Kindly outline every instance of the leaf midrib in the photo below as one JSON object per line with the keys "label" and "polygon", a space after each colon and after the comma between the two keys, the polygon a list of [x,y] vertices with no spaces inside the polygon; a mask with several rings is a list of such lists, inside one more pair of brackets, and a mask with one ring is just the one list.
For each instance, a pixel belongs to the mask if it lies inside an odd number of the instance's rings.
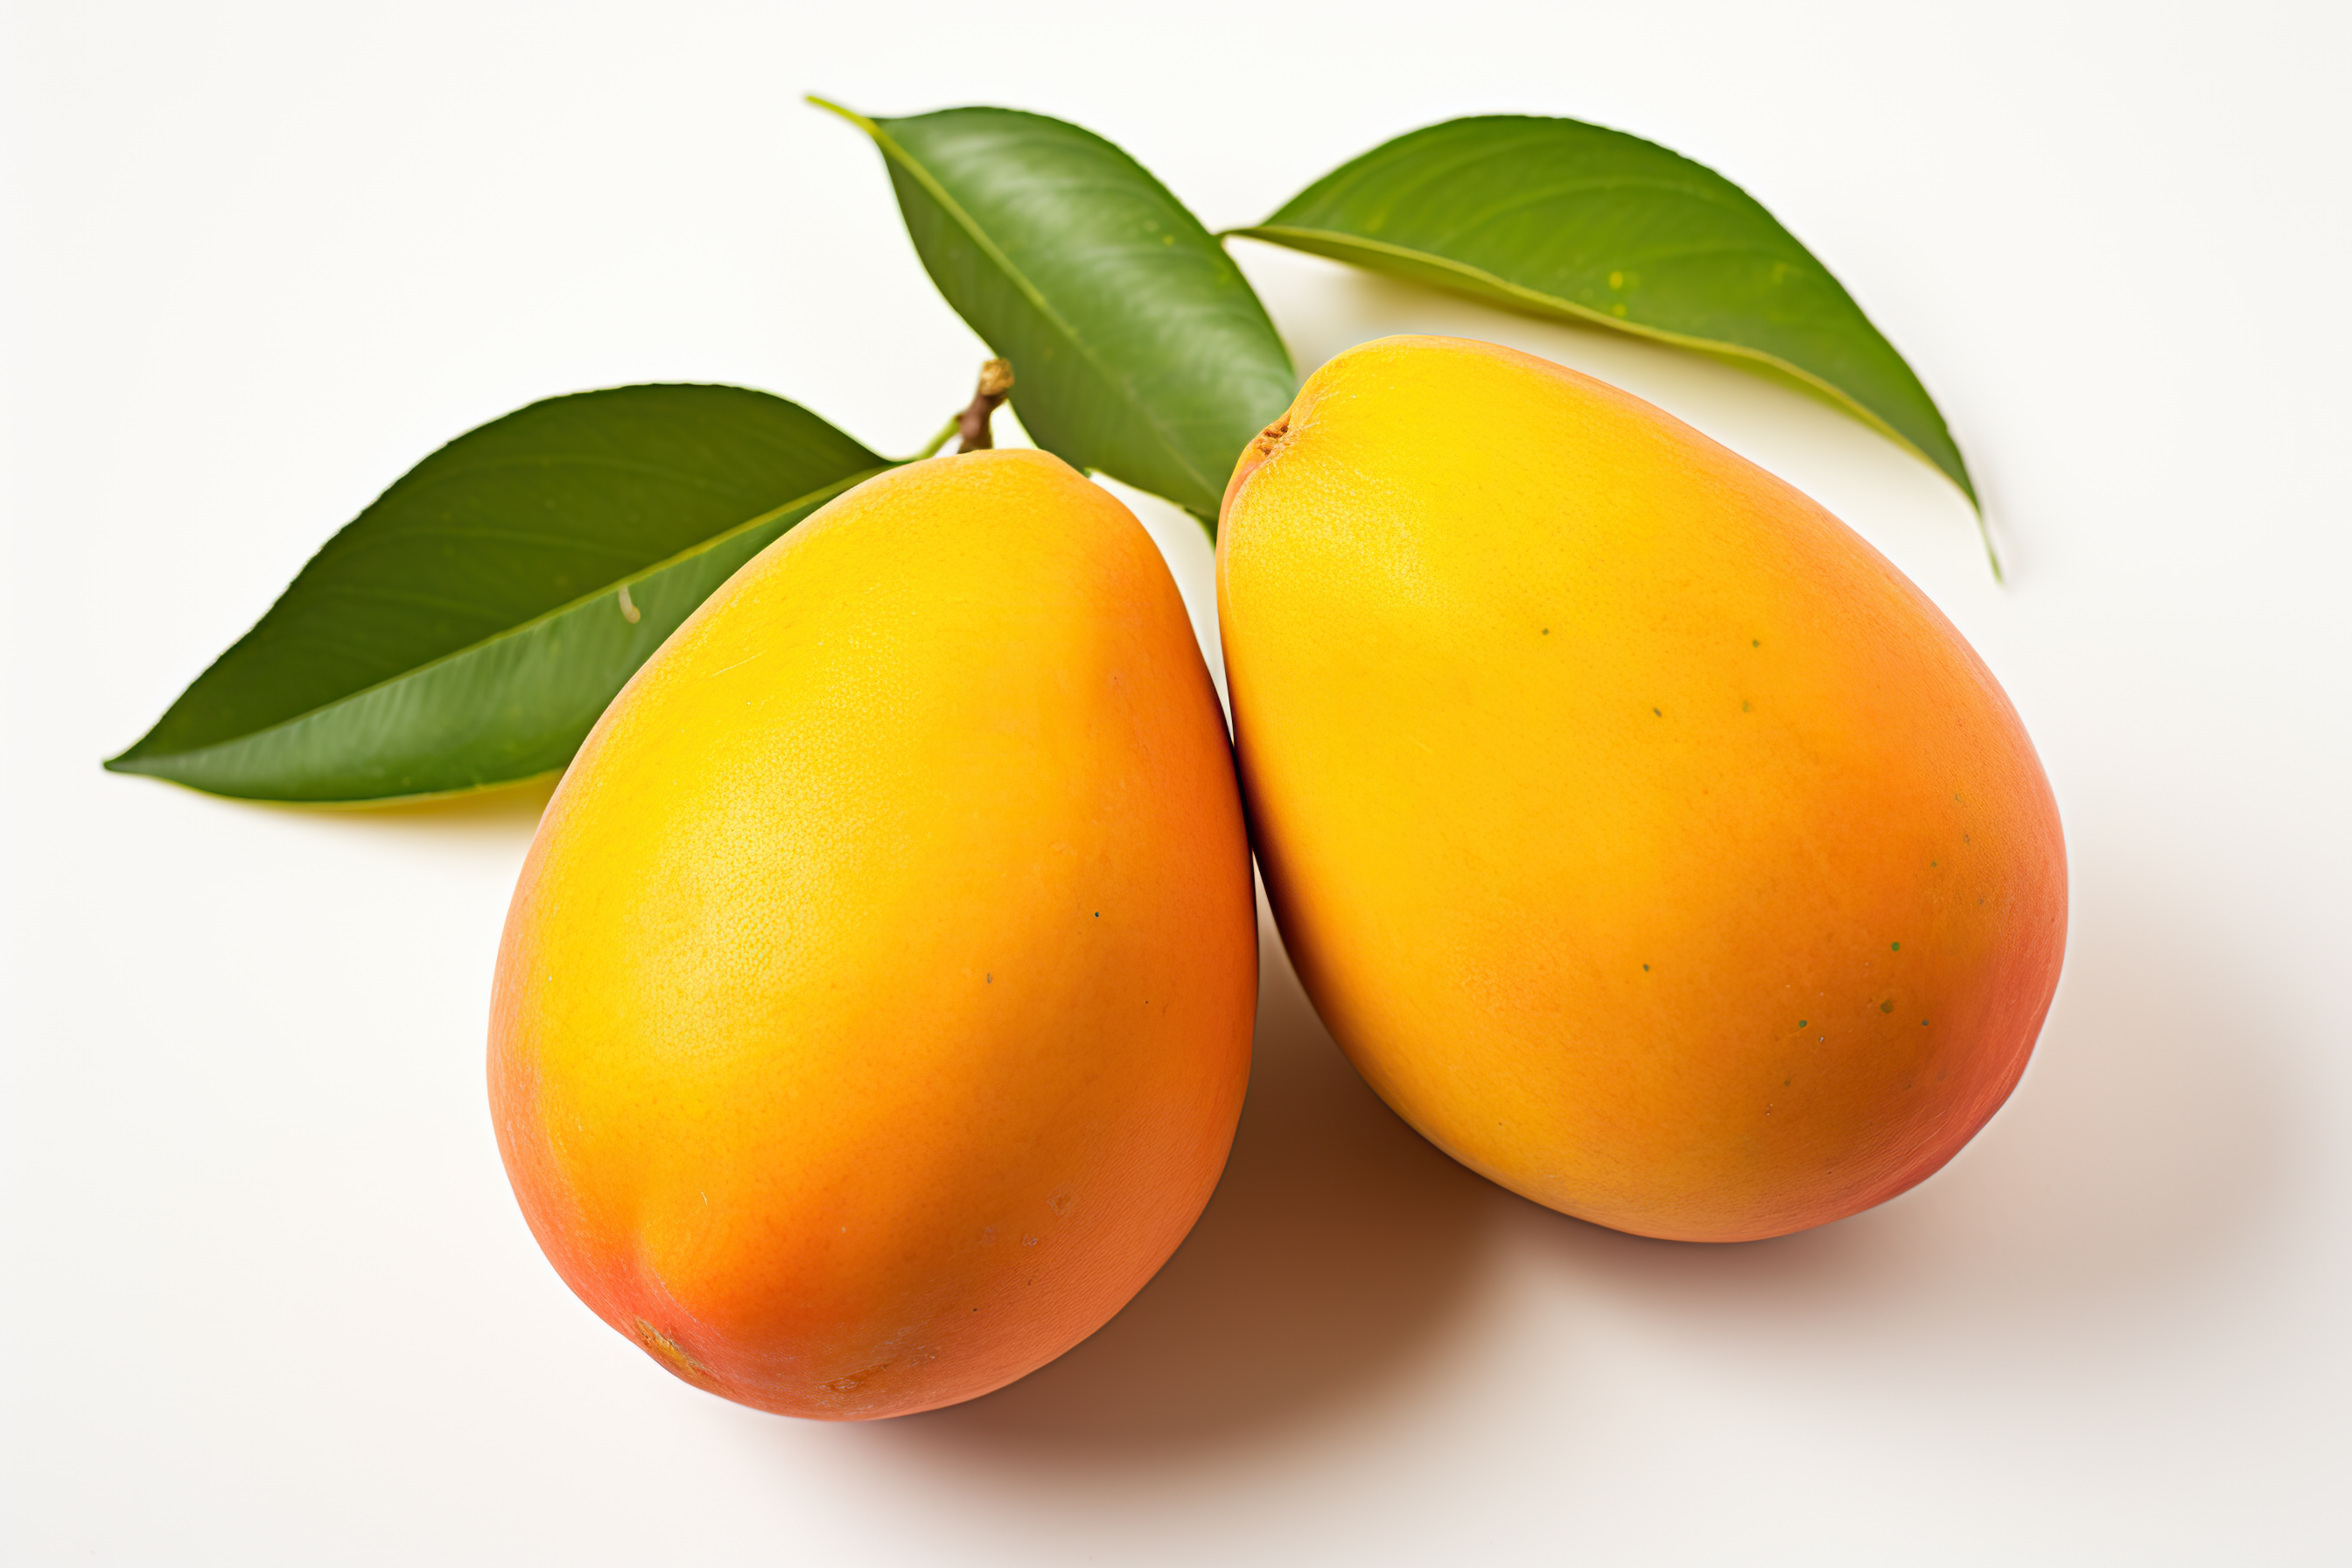
{"label": "leaf midrib", "polygon": [[1212,489],[1208,479],[1187,457],[1152,407],[1129,379],[1111,371],[1097,355],[1092,344],[1050,305],[1028,278],[926,168],[877,122],[818,98],[811,100],[861,126],[887,155],[908,170],[1043,317],[1107,384],[1118,389],[1129,407],[1138,412],[1167,457],[1204,489]]}
{"label": "leaf midrib", "polygon": [[1517,284],[1480,268],[1425,251],[1337,231],[1265,225],[1223,231],[1247,237],[1287,235],[1396,256],[1467,278],[1508,297],[1529,300],[1611,329],[1685,347],[1751,359],[1768,364],[1825,394],[1872,428],[1939,470],[1941,465],[1886,419],[1817,374],[1776,355],[1751,346],[1681,332],[1608,314],[1563,297]]}
{"label": "leaf midrib", "polygon": [[530,632],[543,625],[615,594],[619,589],[680,564],[795,510],[840,493],[894,465],[884,464],[799,496],[701,542],[501,630],[371,684],[256,730],[190,748],[141,752],[136,745],[110,759],[109,763],[163,757],[187,759],[252,743],[275,732],[304,723],[455,660]]}

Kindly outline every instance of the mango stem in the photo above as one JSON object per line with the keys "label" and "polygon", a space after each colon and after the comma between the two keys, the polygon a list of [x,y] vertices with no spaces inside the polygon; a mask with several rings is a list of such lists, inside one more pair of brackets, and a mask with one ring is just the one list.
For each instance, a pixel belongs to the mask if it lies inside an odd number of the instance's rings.
{"label": "mango stem", "polygon": [[958,452],[990,448],[992,445],[991,416],[1008,395],[1013,378],[1009,362],[999,357],[983,363],[974,399],[966,408],[950,418],[920,451],[904,461],[918,461],[936,456],[951,437],[961,437]]}
{"label": "mango stem", "polygon": [[961,439],[957,449],[959,453],[991,448],[993,444],[991,420],[994,410],[1006,399],[1014,382],[1011,363],[1003,358],[992,358],[982,363],[973,401],[958,416],[956,425]]}

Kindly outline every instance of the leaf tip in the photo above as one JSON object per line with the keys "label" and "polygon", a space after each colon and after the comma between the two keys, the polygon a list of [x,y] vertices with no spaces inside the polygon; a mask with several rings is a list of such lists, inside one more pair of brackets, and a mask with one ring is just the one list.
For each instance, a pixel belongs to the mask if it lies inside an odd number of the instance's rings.
{"label": "leaf tip", "polygon": [[173,773],[167,761],[159,763],[153,757],[142,753],[141,745],[135,744],[121,752],[102,760],[100,765],[104,771],[122,776],[158,778],[175,783],[181,782]]}
{"label": "leaf tip", "polygon": [[877,127],[872,120],[816,93],[803,94],[804,101],[832,113],[866,132],[869,135],[877,134]]}
{"label": "leaf tip", "polygon": [[1960,492],[1973,513],[1990,571],[1997,584],[2006,586],[2005,571],[1990,531],[1985,507],[1974,486],[1964,462],[1955,448],[1950,463],[1930,458]]}
{"label": "leaf tip", "polygon": [[1971,492],[1969,499],[1975,508],[1979,533],[1993,578],[1997,585],[2006,587],[2005,571],[1989,528],[1989,520]]}
{"label": "leaf tip", "polygon": [[152,767],[145,764],[148,741],[152,738],[152,732],[116,753],[102,760],[100,765],[108,772],[127,774],[145,774],[152,772]]}

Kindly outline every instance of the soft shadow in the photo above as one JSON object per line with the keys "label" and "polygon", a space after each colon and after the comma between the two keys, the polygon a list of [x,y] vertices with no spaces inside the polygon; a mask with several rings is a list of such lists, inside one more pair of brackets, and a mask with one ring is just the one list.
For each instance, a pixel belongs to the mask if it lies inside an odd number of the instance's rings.
{"label": "soft shadow", "polygon": [[443,796],[347,807],[275,805],[266,803],[235,803],[239,810],[257,805],[321,830],[380,834],[424,834],[437,839],[518,840],[526,843],[531,837],[561,776],[551,773],[503,785]]}
{"label": "soft shadow", "polygon": [[1159,1276],[1108,1326],[1055,1363],[985,1399],[877,1426],[876,1441],[969,1460],[1052,1458],[1056,1468],[1134,1467],[1230,1442],[1373,1393],[1412,1365],[1414,1348],[1431,1344],[1475,1285],[1499,1192],[1423,1142],[1373,1097],[1339,1051],[1307,1004],[1261,903],[1262,980],[1249,1097],[1224,1179],[1196,1228]]}
{"label": "soft shadow", "polygon": [[1725,1247],[1678,1245],[1627,1237],[1519,1204],[1502,1227],[1607,1292],[1632,1295],[1645,1311],[1772,1335],[1780,1340],[1900,1338],[1952,1329],[1990,1344],[2016,1337],[2008,1331],[2095,1333],[2171,1312],[2231,1278],[2231,1260],[2251,1244],[2290,1167],[2289,1113],[2255,980],[2214,969],[2211,949],[2165,925],[2161,896],[2129,888],[2078,912],[2061,992],[2022,1084],[1993,1122],[1941,1173],[1889,1204],[1837,1224],[1771,1241]]}

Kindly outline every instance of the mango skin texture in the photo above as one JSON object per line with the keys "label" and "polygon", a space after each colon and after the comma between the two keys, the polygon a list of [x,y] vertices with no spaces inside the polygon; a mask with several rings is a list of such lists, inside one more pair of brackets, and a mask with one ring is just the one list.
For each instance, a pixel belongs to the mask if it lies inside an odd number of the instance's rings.
{"label": "mango skin texture", "polygon": [[1223,720],[1178,593],[1148,534],[1117,500],[1047,454],[1006,449],[909,464],[839,498],[749,563],[674,635],[616,699],[559,785],[520,877],[499,961],[488,1071],[500,1152],[530,1229],[566,1282],[600,1317],[686,1381],[762,1410],[832,1420],[890,1416],[970,1399],[1026,1374],[1104,1324],[1160,1268],[1202,1210],[1228,1154],[1246,1080],[1256,981],[1255,913],[1246,844]]}
{"label": "mango skin texture", "polygon": [[2055,805],[2026,732],[1997,683],[1955,628],[1884,558],[1805,496],[1641,400],[1545,360],[1469,341],[1396,337],[1331,360],[1243,458],[1226,494],[1217,559],[1223,646],[1244,794],[1264,879],[1288,950],[1326,1024],[1375,1091],[1423,1134],[1474,1170],[1550,1208],[1641,1236],[1713,1242],[1761,1238],[1826,1223],[1886,1200],[1936,1172],[1979,1129],[2017,1084],[2053,996],[2063,950],[2066,868]]}

